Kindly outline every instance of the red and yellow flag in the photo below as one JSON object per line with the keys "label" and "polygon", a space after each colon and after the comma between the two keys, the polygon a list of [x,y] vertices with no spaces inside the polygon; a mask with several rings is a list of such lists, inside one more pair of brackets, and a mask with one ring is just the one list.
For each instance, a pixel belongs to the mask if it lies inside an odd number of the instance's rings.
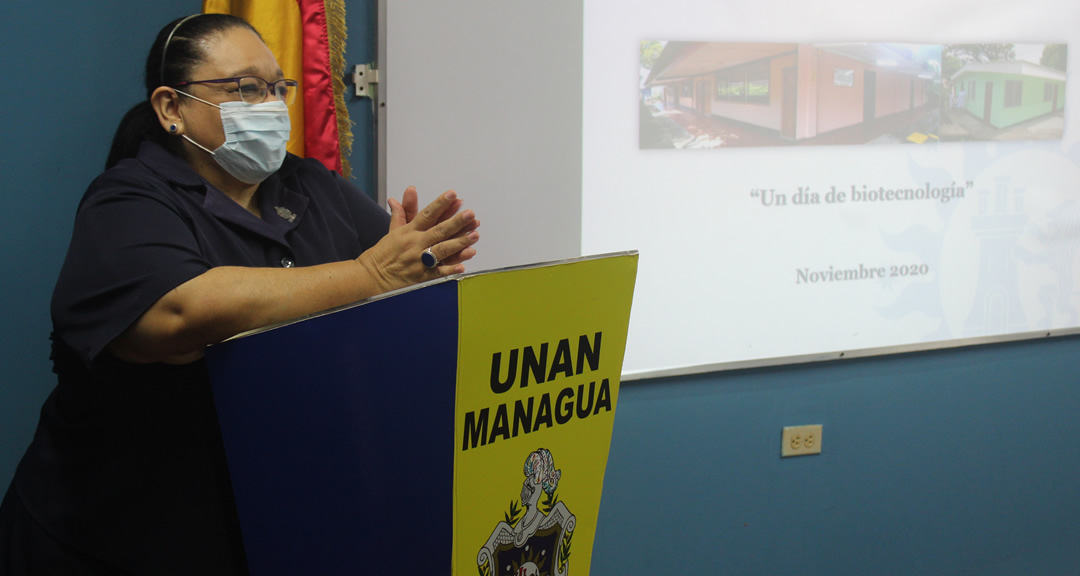
{"label": "red and yellow flag", "polygon": [[289,107],[292,129],[288,150],[295,155],[317,158],[329,168],[349,177],[350,169],[347,158],[352,146],[351,122],[344,102],[344,51],[346,35],[344,0],[203,0],[203,13],[227,13],[243,18],[258,30],[278,61],[286,78],[298,80],[300,89],[296,101]]}

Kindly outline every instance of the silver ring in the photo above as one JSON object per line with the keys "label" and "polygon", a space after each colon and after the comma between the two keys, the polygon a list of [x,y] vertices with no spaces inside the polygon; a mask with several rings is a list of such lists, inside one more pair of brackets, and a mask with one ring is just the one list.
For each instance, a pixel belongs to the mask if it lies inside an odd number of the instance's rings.
{"label": "silver ring", "polygon": [[432,252],[430,247],[423,251],[420,258],[422,263],[425,267],[430,269],[438,266],[439,262],[437,258]]}

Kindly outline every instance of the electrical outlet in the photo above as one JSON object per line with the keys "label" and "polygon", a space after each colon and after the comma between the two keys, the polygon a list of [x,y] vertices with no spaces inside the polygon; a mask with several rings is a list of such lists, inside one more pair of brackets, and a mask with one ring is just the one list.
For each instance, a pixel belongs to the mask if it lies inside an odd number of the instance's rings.
{"label": "electrical outlet", "polygon": [[784,427],[782,433],[781,457],[812,455],[822,453],[822,425],[805,425],[801,426]]}

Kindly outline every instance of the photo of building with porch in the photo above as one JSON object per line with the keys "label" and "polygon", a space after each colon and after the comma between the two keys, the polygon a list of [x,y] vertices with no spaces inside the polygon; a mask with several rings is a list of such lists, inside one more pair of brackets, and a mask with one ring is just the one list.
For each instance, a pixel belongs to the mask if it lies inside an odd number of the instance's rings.
{"label": "photo of building with porch", "polygon": [[642,62],[640,148],[711,148],[737,146],[785,146],[797,144],[860,144],[884,142],[922,141],[931,138],[940,114],[936,114],[940,92],[940,46],[875,43],[842,43],[828,44],[681,42],[666,42],[653,62]]}

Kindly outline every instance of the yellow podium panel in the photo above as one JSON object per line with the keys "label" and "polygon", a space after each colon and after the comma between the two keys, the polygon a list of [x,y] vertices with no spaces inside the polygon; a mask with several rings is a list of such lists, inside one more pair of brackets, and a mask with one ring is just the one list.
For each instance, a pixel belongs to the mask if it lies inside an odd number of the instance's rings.
{"label": "yellow podium panel", "polygon": [[588,575],[617,398],[637,266],[636,253],[576,260],[552,265],[464,277],[458,291],[460,313],[455,428],[453,575]]}

